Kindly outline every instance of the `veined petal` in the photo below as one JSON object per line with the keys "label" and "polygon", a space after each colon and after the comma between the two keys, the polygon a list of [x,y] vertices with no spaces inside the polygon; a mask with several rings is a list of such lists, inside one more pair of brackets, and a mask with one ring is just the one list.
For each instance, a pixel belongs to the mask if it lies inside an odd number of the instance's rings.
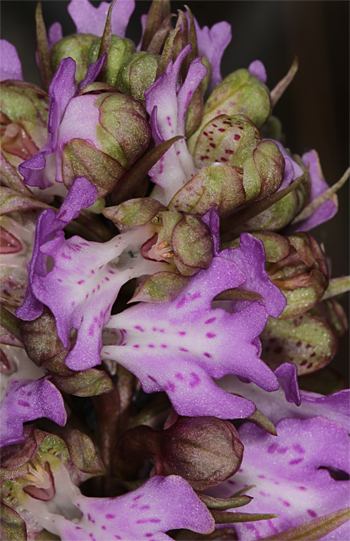
{"label": "veined petal", "polygon": [[[90,33],[100,37],[102,37],[110,4],[104,1],[96,8],[87,0],[71,0],[67,9],[76,26],[76,32],[84,34]],[[118,0],[112,12],[111,20],[112,26],[112,34],[124,38],[127,25],[135,7],[135,0]]]}
{"label": "veined petal", "polygon": [[74,520],[69,520],[60,514],[61,510],[55,505],[55,501],[50,502],[50,508],[47,503],[27,497],[24,502],[24,507],[28,509],[46,529],[62,538],[77,541],[98,541],[102,539],[138,540],[150,538],[164,541],[171,538],[164,533],[169,530],[184,528],[200,533],[210,533],[214,528],[214,521],[210,513],[191,487],[185,480],[178,476],[170,476],[166,477],[156,476],[147,481],[141,488],[118,497],[112,498],[92,498],[81,495],[78,488],[73,485],[66,469],[62,466],[56,473],[54,472],[56,491],[65,501],[66,514]]}
{"label": "veined petal", "polygon": [[41,251],[41,247],[56,236],[57,232],[61,231],[70,221],[79,215],[80,210],[93,204],[97,197],[97,189],[84,177],[75,179],[67,196],[57,214],[51,209],[46,210],[39,216],[36,229],[33,253],[28,272],[28,285],[25,298],[23,303],[16,313],[19,318],[26,320],[34,320],[42,314],[43,310],[43,305],[36,297],[32,289],[34,277],[37,275],[42,277],[47,274],[47,256]]}
{"label": "veined petal", "polygon": [[[140,304],[112,317],[107,327],[121,330],[121,337],[118,345],[109,345],[102,348],[103,359],[115,359],[139,378],[146,392],[166,391],[175,409],[179,414],[192,416],[213,415],[224,419],[248,417],[254,410],[252,402],[227,393],[222,393],[212,380],[220,378],[225,374],[236,374],[270,391],[278,389],[277,376],[259,359],[260,347],[258,337],[268,318],[266,306],[260,301],[231,303],[231,314],[220,308],[211,308],[212,299],[224,290],[243,286],[251,279],[245,274],[246,268],[245,250],[251,250],[252,246],[243,242],[237,258],[231,254],[234,250],[224,251],[214,258],[209,269],[198,272],[184,291],[173,300],[160,304]],[[258,251],[255,259],[253,250],[250,265],[259,265],[260,255]],[[271,291],[273,297],[275,285]],[[255,279],[259,281],[258,274]]]}
{"label": "veined petal", "polygon": [[210,29],[206,26],[201,29],[195,18],[195,24],[196,28],[199,53],[203,54],[209,61],[212,69],[211,76],[207,91],[209,93],[221,82],[222,78],[220,70],[220,65],[223,54],[226,48],[229,44],[232,38],[231,25],[225,21],[220,22],[214,25]]}
{"label": "veined petal", "polygon": [[8,79],[13,80],[18,80],[23,81],[22,69],[20,61],[15,47],[10,43],[5,40],[1,39],[0,42],[0,56],[1,60],[0,77],[0,82]]}
{"label": "veined petal", "polygon": [[[212,490],[216,496],[224,497],[253,484],[257,486],[249,492],[254,498],[249,505],[249,511],[253,513],[277,513],[278,517],[270,520],[236,524],[235,529],[240,540],[251,541],[267,537],[343,508],[350,504],[349,481],[334,480],[327,469],[349,472],[349,444],[347,431],[334,422],[322,417],[306,419],[283,419],[277,425],[277,438],[251,423],[245,423],[239,430],[239,436],[244,446],[244,456],[242,466],[235,476]],[[350,532],[349,523],[347,523],[321,539],[347,539]]]}
{"label": "veined petal", "polygon": [[66,240],[62,231],[57,232],[56,237],[41,247],[41,253],[53,258],[54,266],[51,272],[42,276],[38,273],[34,276],[32,288],[36,299],[48,306],[55,316],[58,335],[64,345],[68,350],[71,329],[77,329],[78,333],[76,344],[65,360],[66,365],[73,370],[79,370],[89,368],[101,363],[99,353],[102,347],[102,326],[107,324],[113,304],[122,285],[132,278],[157,272],[167,268],[167,264],[144,259],[141,254],[141,246],[152,235],[147,226],[126,232],[105,243],[90,242],[76,236]]}
{"label": "veined petal", "polygon": [[[192,46],[188,45],[178,56],[174,63],[170,61],[165,73],[161,75],[151,87],[145,92],[146,108],[151,117],[152,134],[157,144],[169,139],[177,135],[185,135],[185,120],[187,108],[194,92],[206,73],[206,68],[202,63],[200,58],[196,58],[191,64],[186,78],[183,84],[179,89],[178,77],[183,60],[189,53]],[[192,157],[188,151],[187,146],[184,140],[180,140],[173,145],[149,172],[153,182],[157,184],[159,188],[155,188],[153,195],[161,202],[167,204],[175,193],[197,172]]]}

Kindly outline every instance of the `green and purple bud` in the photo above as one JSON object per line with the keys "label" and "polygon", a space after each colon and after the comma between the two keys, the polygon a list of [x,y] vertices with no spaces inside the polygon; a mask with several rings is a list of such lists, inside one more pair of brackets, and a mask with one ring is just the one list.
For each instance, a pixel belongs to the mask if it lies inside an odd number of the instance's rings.
{"label": "green and purple bud", "polygon": [[11,165],[16,167],[21,163],[36,154],[45,145],[47,134],[47,124],[49,108],[49,100],[46,92],[32,84],[19,81],[5,81],[1,83],[1,95],[0,99],[1,111],[1,125],[0,129],[1,141],[1,148],[2,152]]}
{"label": "green and purple bud", "polygon": [[[120,72],[129,61],[136,51],[135,44],[130,40],[126,38],[122,38],[116,35],[111,35],[111,40],[108,54],[106,74],[106,83],[116,87],[121,90],[117,83]],[[97,38],[92,44],[89,50],[88,57],[88,65],[90,65],[98,59],[101,45],[101,38]]]}
{"label": "green and purple bud", "polygon": [[220,115],[224,114],[230,116],[238,114],[244,114],[259,128],[264,124],[271,114],[271,103],[269,90],[264,83],[263,83],[246,69],[240,69],[230,74],[213,90],[206,103],[204,109],[203,119],[201,125],[196,132],[189,140],[189,148],[191,152],[203,127],[211,120]]}
{"label": "green and purple bud", "polygon": [[236,430],[232,424],[221,419],[203,416],[205,417],[179,417],[173,425],[162,431],[156,431],[146,426],[137,427],[128,431],[122,436],[117,445],[115,459],[115,466],[116,470],[126,471],[129,476],[134,476],[142,465],[143,459],[150,458],[154,461],[154,474],[166,476],[174,474],[179,475],[188,481],[195,490],[204,490],[229,478],[239,469],[243,456],[243,446],[240,441]]}
{"label": "green and purple bud", "polygon": [[141,51],[132,55],[119,72],[119,75],[116,86],[119,90],[137,100],[145,107],[145,98],[144,94],[147,89],[152,86],[156,79],[159,60],[159,55],[151,54]]}
{"label": "green and purple bud", "polygon": [[87,70],[90,63],[88,61],[90,48],[96,40],[96,35],[89,33],[91,34],[72,34],[63,38],[54,44],[51,51],[51,67],[54,73],[56,72],[62,60],[69,57],[73,59],[76,63],[75,81],[77,85],[86,75]]}

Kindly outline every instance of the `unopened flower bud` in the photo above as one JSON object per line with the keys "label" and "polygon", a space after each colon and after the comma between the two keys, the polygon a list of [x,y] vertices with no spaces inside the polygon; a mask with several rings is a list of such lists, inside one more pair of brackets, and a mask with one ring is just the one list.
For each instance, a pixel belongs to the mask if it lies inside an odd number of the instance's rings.
{"label": "unopened flower bud", "polygon": [[145,106],[144,92],[154,83],[158,66],[159,56],[142,51],[134,54],[120,71],[116,87],[122,92],[133,97]]}
{"label": "unopened flower bud", "polygon": [[92,34],[72,34],[63,38],[56,43],[54,45],[51,52],[51,67],[54,72],[58,69],[60,62],[65,58],[71,57],[76,63],[75,82],[77,83],[84,79],[88,66],[88,56],[90,48],[96,39],[96,36]]}
{"label": "unopened flower bud", "polygon": [[[125,66],[136,51],[135,45],[131,40],[122,38],[116,35],[111,35],[111,41],[108,55],[106,79],[106,83],[111,85],[117,87],[117,82],[121,69]],[[101,38],[97,38],[93,43],[90,48],[88,56],[88,65],[96,61],[98,58],[101,42]]]}
{"label": "unopened flower bud", "polygon": [[45,144],[47,136],[47,124],[49,105],[48,95],[42,90],[34,85],[18,81],[5,81],[1,83],[1,96],[0,100],[1,108],[1,126],[0,130],[1,138],[1,149],[9,162],[13,165],[17,166],[23,161],[28,159],[37,153],[40,148]]}
{"label": "unopened flower bud", "polygon": [[200,168],[211,163],[217,162],[239,167],[243,167],[244,163],[251,155],[256,146],[261,140],[259,131],[246,115],[219,115],[203,126],[195,143],[192,153],[196,167]]}
{"label": "unopened flower bud", "polygon": [[93,94],[85,94],[72,99],[68,106],[59,131],[58,149],[62,151],[62,166],[58,163],[56,177],[62,170],[62,179],[66,186],[70,187],[74,179],[81,176],[88,178],[99,189],[99,197],[103,197],[112,190],[124,173],[140,158],[147,148],[151,137],[151,131],[147,118],[146,110],[137,101],[116,91],[111,93],[103,93],[97,96]]}
{"label": "unopened flower bud", "polygon": [[307,233],[299,233],[286,237],[270,232],[254,233],[264,244],[266,255],[266,267],[271,281],[281,289],[287,300],[287,305],[280,317],[284,319],[298,315],[312,308],[323,296],[328,286],[328,271],[324,253],[316,240]]}
{"label": "unopened flower bud", "polygon": [[177,474],[183,477],[197,490],[204,490],[229,478],[239,469],[243,456],[243,446],[238,437],[237,431],[231,423],[214,417],[199,417],[191,418],[181,417],[168,429],[160,433],[160,455],[155,458],[155,473],[161,475]]}
{"label": "unopened flower bud", "polygon": [[217,116],[225,114],[230,116],[238,114],[245,114],[258,128],[261,127],[271,114],[271,107],[270,94],[268,88],[258,79],[245,69],[240,69],[227,76],[213,91],[209,97],[205,105],[203,118],[201,126],[190,139],[189,144],[190,152],[194,146],[200,132],[205,124]]}
{"label": "unopened flower bud", "polygon": [[243,456],[243,446],[238,437],[237,431],[231,423],[214,417],[181,417],[168,429],[161,431],[157,431],[145,426],[139,426],[124,433],[118,443],[116,451],[116,466],[133,477],[145,458],[151,458],[154,462],[154,475],[179,475],[188,481],[195,490],[204,490],[229,478],[239,469]]}

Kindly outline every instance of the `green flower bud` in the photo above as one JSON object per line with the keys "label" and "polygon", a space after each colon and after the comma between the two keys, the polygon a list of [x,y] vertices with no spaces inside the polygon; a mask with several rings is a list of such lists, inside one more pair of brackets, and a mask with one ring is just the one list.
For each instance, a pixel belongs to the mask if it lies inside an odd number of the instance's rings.
{"label": "green flower bud", "polygon": [[220,115],[225,114],[230,116],[238,114],[244,114],[259,128],[264,124],[271,114],[271,107],[270,94],[267,87],[246,69],[240,69],[230,74],[213,90],[206,103],[204,109],[204,114],[201,126],[190,139],[189,144],[189,148],[191,152],[204,125],[214,118]]}
{"label": "green flower bud", "polygon": [[1,149],[6,158],[12,165],[17,166],[23,161],[28,159],[37,153],[45,143],[47,138],[47,123],[49,107],[49,99],[47,93],[34,85],[17,81],[5,81],[0,84],[1,125],[0,129],[1,141]]}
{"label": "green flower bud", "polygon": [[246,115],[221,115],[211,120],[201,128],[200,132],[194,146],[191,150],[195,163],[196,167],[200,168],[211,163],[218,162],[227,164],[233,166],[242,167],[247,159],[252,156],[252,153],[256,146],[261,140],[259,131]]}
{"label": "green flower bud", "polygon": [[124,93],[131,96],[145,106],[144,92],[155,82],[159,59],[159,55],[150,54],[143,51],[134,54],[119,72],[118,80],[116,85],[119,90]]}
{"label": "green flower bud", "polygon": [[290,318],[303,313],[311,308],[321,300],[328,286],[328,271],[324,254],[320,246],[314,238],[307,233],[299,233],[286,237],[270,232],[263,231],[255,234],[264,244],[266,255],[266,269],[273,283],[279,287],[285,295],[288,304],[281,315],[280,319]]}
{"label": "green flower bud", "polygon": [[89,50],[96,39],[96,36],[92,34],[72,34],[65,37],[54,44],[51,53],[51,66],[54,72],[58,69],[60,63],[64,58],[71,57],[76,63],[75,82],[77,83],[84,79],[87,69],[89,65],[88,60]]}
{"label": "green flower bud", "polygon": [[[124,39],[116,35],[111,35],[111,41],[108,56],[107,66],[106,83],[111,85],[117,87],[118,77],[122,68],[126,65],[136,50],[134,43],[128,39]],[[89,50],[88,57],[88,66],[98,59],[101,42],[101,38],[99,38],[94,41]]]}

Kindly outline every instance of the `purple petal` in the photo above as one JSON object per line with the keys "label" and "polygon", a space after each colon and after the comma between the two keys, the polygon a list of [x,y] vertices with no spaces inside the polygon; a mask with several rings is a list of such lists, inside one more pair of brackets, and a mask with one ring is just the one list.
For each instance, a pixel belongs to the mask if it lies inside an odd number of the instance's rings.
{"label": "purple petal", "polygon": [[[285,163],[285,169],[282,183],[278,191],[280,191],[285,188],[289,186],[292,182],[302,175],[304,172],[300,166],[291,156],[280,142],[275,140],[271,139],[278,147],[283,156]],[[270,140],[269,138],[265,140]]]}
{"label": "purple petal", "polygon": [[[182,415],[214,415],[221,418],[242,418],[250,415],[253,411],[251,402],[221,391],[212,380],[220,378],[225,374],[235,374],[252,381],[266,390],[277,390],[278,384],[277,379],[271,370],[259,359],[260,349],[258,337],[268,318],[267,310],[262,302],[258,301],[232,304],[232,313],[211,306],[212,299],[222,291],[240,286],[253,287],[253,276],[246,275],[247,266],[260,266],[261,253],[248,242],[243,241],[240,248],[224,251],[214,258],[209,269],[200,271],[195,275],[186,289],[176,299],[160,304],[140,304],[112,317],[107,328],[122,329],[119,345],[106,345],[102,351],[102,358],[116,360],[137,376],[146,392],[166,391],[176,411]],[[271,297],[267,303],[271,312],[274,305],[275,286],[270,290],[264,276],[260,277],[259,271],[255,277],[256,282],[263,281],[254,288]],[[278,298],[279,310],[284,306]],[[237,256],[230,253],[238,251]]]}
{"label": "purple petal", "polygon": [[35,381],[10,379],[5,396],[0,406],[1,424],[0,446],[9,445],[24,441],[23,430],[23,423],[43,417],[47,417],[61,426],[66,424],[67,416],[62,396],[56,387],[49,380],[47,376]]}
{"label": "purple petal", "polygon": [[37,186],[42,189],[52,186],[52,182],[44,176],[44,171],[46,164],[46,156],[53,153],[56,149],[60,124],[69,103],[76,93],[75,80],[75,61],[69,57],[62,60],[58,69],[55,74],[49,87],[50,105],[48,124],[48,140],[44,147],[33,157],[19,165],[19,169],[25,180],[25,183],[30,186]]}
{"label": "purple petal", "polygon": [[96,61],[89,66],[87,73],[84,79],[78,85],[78,91],[79,91],[87,85],[93,83],[96,79],[100,72],[105,61],[107,57],[106,53],[101,58]]}
{"label": "purple petal", "polygon": [[34,320],[42,314],[43,310],[43,305],[36,297],[33,290],[33,283],[36,276],[44,277],[47,273],[47,256],[41,251],[41,247],[46,243],[51,240],[73,219],[78,217],[80,210],[94,203],[98,195],[97,190],[85,177],[75,179],[65,200],[57,214],[51,208],[42,212],[38,219],[36,228],[34,245],[32,258],[28,270],[28,285],[26,295],[23,304],[16,312],[17,316],[24,320]]}
{"label": "purple petal", "polygon": [[100,364],[100,351],[102,347],[102,327],[108,323],[112,307],[122,285],[134,277],[150,274],[163,270],[166,264],[144,259],[140,254],[141,245],[151,236],[147,227],[142,230],[138,229],[126,232],[105,243],[90,242],[76,236],[66,240],[63,232],[56,229],[55,238],[41,245],[41,257],[51,256],[54,261],[54,266],[51,272],[35,273],[32,280],[32,291],[37,300],[50,308],[55,317],[58,335],[64,346],[68,349],[71,330],[78,330],[77,340],[73,349],[66,358],[66,365],[73,370],[81,370]]}
{"label": "purple petal", "polygon": [[[311,191],[308,203],[309,204],[315,199],[326,191],[329,187],[323,176],[317,152],[314,149],[302,155],[302,160],[305,167],[310,163],[310,168],[309,172],[311,181]],[[326,201],[316,209],[310,217],[300,222],[290,229],[294,232],[299,232],[308,231],[321,224],[331,219],[337,212],[338,208],[336,194],[333,198]]]}
{"label": "purple petal", "polygon": [[234,250],[229,249],[221,251],[219,256],[227,258],[235,262],[240,269],[244,269],[246,280],[241,286],[242,289],[258,293],[264,298],[266,311],[271,316],[276,318],[281,314],[287,303],[282,291],[272,283],[265,269],[265,262],[266,258],[263,243],[255,237],[247,233],[243,233],[240,237],[240,244],[238,248]]}
{"label": "purple petal", "polygon": [[[284,419],[277,424],[277,438],[251,423],[245,423],[239,430],[239,436],[244,446],[244,456],[241,469],[234,477],[214,489],[215,495],[222,497],[253,484],[257,486],[249,493],[255,498],[249,505],[249,513],[277,513],[278,517],[270,520],[251,523],[241,523],[234,526],[240,540],[249,541],[264,538],[286,530],[350,505],[349,481],[334,480],[326,468],[342,470],[349,473],[349,444],[347,432],[336,423],[321,417],[307,419]],[[350,532],[348,523],[322,539],[347,539]]]}
{"label": "purple petal", "polygon": [[220,69],[220,65],[223,54],[225,50],[232,38],[231,25],[225,21],[220,22],[216,24],[210,29],[206,26],[201,29],[195,19],[195,22],[199,53],[203,54],[209,61],[212,69],[210,81],[208,87],[208,93],[210,93],[222,80]]}
{"label": "purple petal", "polygon": [[298,390],[295,371],[295,366],[288,363],[284,363],[274,372],[280,383],[280,389],[274,392],[266,392],[253,383],[245,384],[238,380],[237,376],[227,376],[218,383],[225,391],[239,394],[247,399],[253,401],[258,409],[275,424],[282,419],[287,417],[304,419],[316,416],[322,416],[336,422],[345,429],[350,432],[350,390],[343,390],[328,396],[301,390]]}
{"label": "purple petal", "polygon": [[23,81],[22,69],[20,61],[15,47],[11,44],[5,40],[1,39],[0,42],[0,57],[1,61],[0,76],[0,82],[8,79],[13,80],[18,80]]}
{"label": "purple petal", "polygon": [[54,22],[50,27],[48,31],[48,38],[50,49],[52,49],[53,45],[62,39],[62,37],[63,37],[61,24],[58,22]]}
{"label": "purple petal", "polygon": [[[181,66],[184,59],[190,52],[191,46],[187,45],[178,56],[175,62],[169,62],[165,73],[161,75],[153,85],[145,92],[146,108],[151,117],[152,135],[157,144],[170,139],[177,135],[185,135],[185,120],[187,108],[194,92],[206,73],[206,68],[199,57],[192,61],[186,79],[179,90],[178,85],[178,79]],[[158,185],[153,192],[154,196],[161,202],[167,204],[175,193],[189,180],[197,173],[192,157],[189,153],[184,140],[180,140],[173,145],[149,172],[153,182]]]}
{"label": "purple petal", "polygon": [[58,472],[54,473],[56,490],[59,494],[71,516],[77,516],[80,511],[81,519],[74,522],[64,517],[60,507],[51,502],[49,507],[47,503],[26,496],[25,506],[36,518],[43,527],[62,538],[72,541],[126,540],[152,539],[162,541],[172,539],[164,533],[169,530],[185,528],[199,533],[208,534],[214,530],[214,521],[209,511],[188,483],[180,477],[172,475],[167,477],[156,476],[148,480],[141,488],[118,497],[94,498],[82,496],[78,489],[73,485],[65,468],[61,468]]}
{"label": "purple petal", "polygon": [[[95,8],[88,0],[71,0],[67,9],[76,26],[76,32],[84,34],[90,33],[100,37],[103,35],[106,19],[110,4],[106,2],[101,2],[99,7]],[[123,39],[125,36],[126,28],[128,24],[135,7],[135,0],[118,0],[112,12],[111,20],[112,26],[112,34],[117,35]]]}
{"label": "purple petal", "polygon": [[267,78],[266,70],[264,64],[259,60],[255,60],[249,65],[248,70],[251,74],[252,75],[259,79],[262,83],[266,84]]}

